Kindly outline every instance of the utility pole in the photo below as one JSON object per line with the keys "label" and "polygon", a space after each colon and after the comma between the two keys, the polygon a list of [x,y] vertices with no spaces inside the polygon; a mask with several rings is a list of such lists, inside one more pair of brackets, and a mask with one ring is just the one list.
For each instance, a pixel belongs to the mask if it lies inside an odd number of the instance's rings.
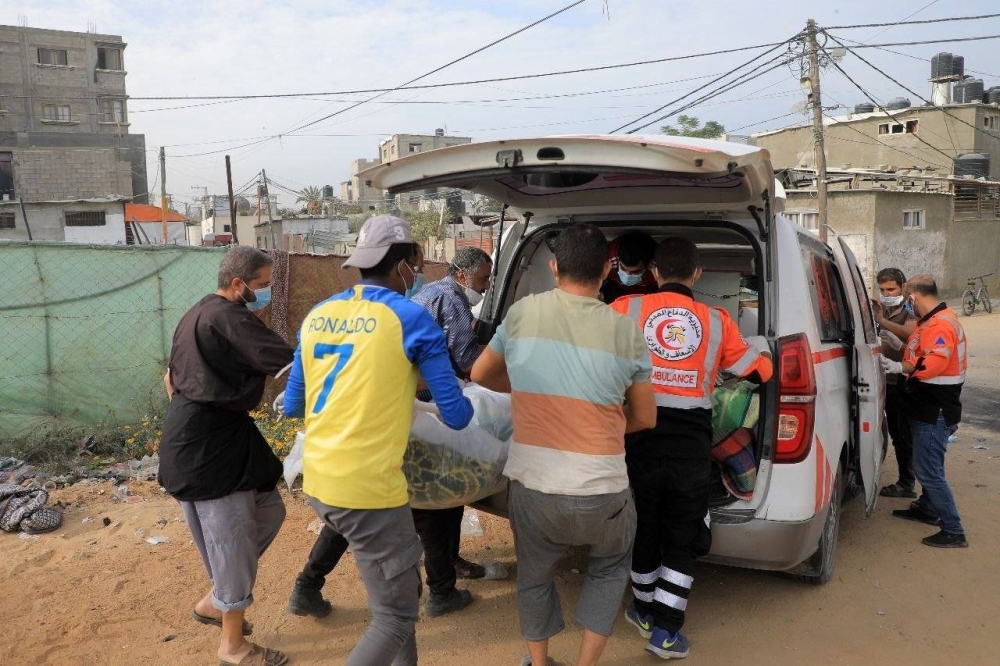
{"label": "utility pole", "polygon": [[165,155],[165,148],[161,147],[159,152],[161,181],[161,212],[162,230],[163,244],[167,246],[168,242],[167,207],[166,189],[165,184],[166,178]]}
{"label": "utility pole", "polygon": [[232,240],[232,244],[238,244],[237,223],[237,211],[233,191],[230,156],[226,154],[225,159],[228,193],[228,200],[231,220]]}
{"label": "utility pole", "polygon": [[273,248],[277,249],[276,237],[274,231],[273,223],[274,223],[271,210],[271,202],[270,200],[268,183],[266,174],[266,170],[262,169],[261,173],[264,183],[263,188],[264,202],[267,207],[267,216],[269,224],[269,229]]}
{"label": "utility pole", "polygon": [[808,19],[806,28],[807,48],[809,67],[808,83],[804,82],[809,91],[809,100],[812,107],[813,121],[814,156],[817,173],[817,199],[819,236],[821,241],[827,242],[828,236],[827,181],[827,172],[824,139],[823,112],[821,97],[820,84],[819,49],[817,39],[818,28],[814,19]]}

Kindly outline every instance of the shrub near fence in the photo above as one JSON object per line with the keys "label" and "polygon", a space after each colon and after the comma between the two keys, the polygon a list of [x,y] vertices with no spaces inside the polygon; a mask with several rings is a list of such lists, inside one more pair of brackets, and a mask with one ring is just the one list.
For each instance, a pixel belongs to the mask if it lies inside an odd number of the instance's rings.
{"label": "shrub near fence", "polygon": [[147,404],[151,395],[159,399],[173,332],[182,314],[216,286],[218,267],[225,250],[169,246],[93,246],[65,243],[0,243],[0,358],[0,438],[18,438],[41,428],[89,426],[113,414],[124,419],[138,418],[136,410]]}

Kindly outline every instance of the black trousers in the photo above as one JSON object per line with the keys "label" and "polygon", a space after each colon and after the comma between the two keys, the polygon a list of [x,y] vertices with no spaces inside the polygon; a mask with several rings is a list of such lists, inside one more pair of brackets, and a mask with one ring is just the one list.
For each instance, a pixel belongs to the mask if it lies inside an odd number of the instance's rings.
{"label": "black trousers", "polygon": [[297,585],[321,589],[325,584],[325,577],[331,573],[348,548],[348,542],[346,538],[336,532],[328,525],[324,524],[321,532],[311,551],[305,567],[297,578]]}
{"label": "black trousers", "polygon": [[905,399],[902,383],[887,385],[885,409],[889,434],[895,451],[899,472],[899,485],[911,489],[915,487],[915,476],[913,466],[913,446],[909,422],[905,407]]}
{"label": "black trousers", "polygon": [[[705,459],[626,456],[629,478],[634,495],[637,514],[637,529],[633,553],[631,579],[636,608],[643,616],[651,615],[656,627],[675,633],[682,628],[693,581],[693,571],[697,558],[708,554],[711,543],[711,532],[707,522],[711,464],[708,454],[711,436],[709,431],[705,436]],[[671,443],[667,440],[662,443],[666,448]]]}
{"label": "black trousers", "polygon": [[434,595],[442,596],[450,594],[455,588],[457,578],[455,564],[459,557],[462,518],[464,514],[464,506],[454,508],[438,510],[412,509],[414,524],[424,550],[424,560],[427,586]]}

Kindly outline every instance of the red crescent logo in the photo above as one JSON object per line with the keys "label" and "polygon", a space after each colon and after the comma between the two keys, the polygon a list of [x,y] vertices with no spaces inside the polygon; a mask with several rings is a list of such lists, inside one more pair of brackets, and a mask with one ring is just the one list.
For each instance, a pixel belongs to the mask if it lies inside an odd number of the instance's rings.
{"label": "red crescent logo", "polygon": [[670,319],[666,319],[657,326],[655,333],[658,341],[666,348],[675,350],[681,348],[681,345],[674,345],[667,342],[663,336],[663,329],[666,327],[679,321],[679,320],[672,318]]}

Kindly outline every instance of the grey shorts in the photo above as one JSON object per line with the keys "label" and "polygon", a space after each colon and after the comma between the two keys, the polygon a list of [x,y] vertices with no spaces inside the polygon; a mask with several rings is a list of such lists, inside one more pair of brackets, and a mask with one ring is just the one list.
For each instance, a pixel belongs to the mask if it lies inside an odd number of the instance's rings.
{"label": "grey shorts", "polygon": [[515,481],[511,481],[509,505],[517,559],[517,591],[522,636],[529,641],[546,640],[565,628],[559,597],[554,581],[556,564],[570,546],[589,546],[588,569],[575,614],[576,623],[601,636],[609,636],[620,610],[629,577],[631,553],[636,527],[636,514],[631,492],[626,490],[619,493],[587,496],[552,495],[532,490]]}
{"label": "grey shorts", "polygon": [[223,612],[246,609],[253,601],[253,593],[259,558],[275,538],[285,517],[285,508],[278,492],[240,491],[218,499],[190,502],[180,502],[195,545],[199,552],[213,586],[212,598],[213,606]]}

